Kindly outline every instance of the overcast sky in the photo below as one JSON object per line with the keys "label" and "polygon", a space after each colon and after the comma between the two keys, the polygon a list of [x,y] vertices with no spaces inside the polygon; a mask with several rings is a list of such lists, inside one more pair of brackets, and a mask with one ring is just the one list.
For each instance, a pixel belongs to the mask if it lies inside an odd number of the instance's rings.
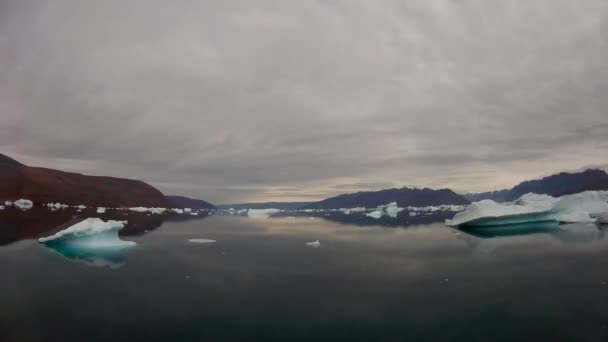
{"label": "overcast sky", "polygon": [[448,187],[458,191],[484,191],[512,186],[521,180],[588,166],[607,167],[608,147],[608,0],[533,0],[418,0],[184,1],[150,0],[125,1],[0,0],[0,151],[28,164],[90,174],[140,178],[160,188],[165,193],[199,197],[216,203],[286,200],[313,200],[344,192],[400,186]]}

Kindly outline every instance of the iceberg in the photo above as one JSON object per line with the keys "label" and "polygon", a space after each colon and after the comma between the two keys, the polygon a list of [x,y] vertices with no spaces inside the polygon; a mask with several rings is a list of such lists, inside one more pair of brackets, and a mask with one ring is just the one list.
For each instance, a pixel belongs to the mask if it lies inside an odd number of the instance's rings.
{"label": "iceberg", "polygon": [[490,226],[544,222],[572,223],[577,222],[594,222],[604,212],[608,212],[608,192],[602,191],[588,191],[576,194],[568,195],[557,198],[546,195],[526,194],[511,203],[497,203],[491,200],[485,200],[473,203],[464,211],[457,213],[452,220],[446,220],[447,226]]}
{"label": "iceberg", "polygon": [[318,240],[311,242],[307,242],[306,245],[312,247],[320,247],[321,245],[319,241],[320,240]]}
{"label": "iceberg", "polygon": [[365,215],[367,216],[376,219],[380,219],[383,215],[381,211],[380,210],[376,210],[371,212],[367,214]]}
{"label": "iceberg", "polygon": [[118,236],[118,231],[125,226],[126,221],[116,221],[110,220],[106,222],[98,218],[88,218],[70,227],[50,236],[38,239],[39,243],[59,245],[58,244],[84,248],[103,249],[117,249],[134,246],[136,242],[121,240]]}
{"label": "iceberg", "polygon": [[33,203],[31,200],[25,199],[20,199],[12,203],[14,206],[22,210],[27,210],[32,208],[33,207]]}
{"label": "iceberg", "polygon": [[370,213],[366,214],[366,216],[371,217],[375,219],[378,219],[384,216],[387,216],[391,218],[395,218],[399,215],[397,214],[405,209],[403,208],[398,207],[396,202],[391,202],[391,203],[384,205],[378,206],[376,210]]}
{"label": "iceberg", "polygon": [[127,221],[104,221],[98,218],[88,218],[72,226],[53,235],[38,239],[38,242],[44,244],[47,248],[70,260],[85,264],[89,266],[117,268],[123,264],[124,260],[123,253],[129,247],[136,245],[136,242],[121,240],[118,236],[118,231],[124,227]]}
{"label": "iceberg", "polygon": [[260,218],[264,219],[268,218],[273,214],[281,212],[283,210],[277,209],[249,209],[247,212],[248,217],[251,218]]}

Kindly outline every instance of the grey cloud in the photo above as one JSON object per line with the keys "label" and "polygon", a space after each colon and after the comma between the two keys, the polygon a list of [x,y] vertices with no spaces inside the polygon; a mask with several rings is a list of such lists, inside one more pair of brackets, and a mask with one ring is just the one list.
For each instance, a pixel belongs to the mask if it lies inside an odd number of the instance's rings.
{"label": "grey cloud", "polygon": [[79,1],[3,0],[0,9],[0,149],[33,164],[89,173],[140,178],[160,187],[164,192],[196,196],[215,202],[227,202],[295,199],[308,200],[380,184],[450,187],[460,191],[475,191],[506,187],[527,178],[586,165],[606,165],[608,89],[608,3],[602,1],[545,0],[493,2],[478,0],[442,1],[222,1]]}

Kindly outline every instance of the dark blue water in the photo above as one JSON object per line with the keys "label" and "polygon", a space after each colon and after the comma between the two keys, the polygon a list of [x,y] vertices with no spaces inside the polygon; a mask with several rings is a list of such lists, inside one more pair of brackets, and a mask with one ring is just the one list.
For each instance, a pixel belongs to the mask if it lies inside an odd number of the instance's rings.
{"label": "dark blue water", "polygon": [[[49,248],[27,238],[39,235],[46,222],[52,231],[68,224],[50,215],[69,215],[57,213],[39,215],[31,219],[7,217],[5,212],[3,230],[9,232],[0,248],[0,269],[3,275],[0,284],[0,341],[312,341],[510,341],[514,340],[583,341],[608,341],[608,242],[605,231],[595,225],[525,226],[457,232],[439,223],[396,228],[344,224],[321,219],[295,218],[254,219],[216,216],[178,221],[143,218],[141,223],[132,222],[122,239],[135,241],[137,246],[119,253],[107,255],[83,255]],[[192,238],[215,239],[214,244],[195,244],[186,242]],[[308,247],[305,243],[319,239],[321,248]]]}

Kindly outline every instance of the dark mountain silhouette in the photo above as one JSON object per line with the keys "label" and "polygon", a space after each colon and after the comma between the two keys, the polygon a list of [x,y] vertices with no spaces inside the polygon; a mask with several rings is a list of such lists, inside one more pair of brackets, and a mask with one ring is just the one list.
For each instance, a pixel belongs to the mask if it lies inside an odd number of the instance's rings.
{"label": "dark mountain silhouette", "polygon": [[510,189],[506,189],[502,190],[492,191],[487,192],[477,193],[469,193],[462,195],[471,202],[475,202],[487,199],[490,199],[496,202],[502,202],[506,201],[506,197],[508,196]]}
{"label": "dark mountain silhouette", "polygon": [[13,200],[21,198],[29,199],[37,203],[59,202],[71,205],[82,204],[86,206],[152,206],[169,207],[170,203],[160,191],[142,181],[112,177],[92,176],[38,167],[32,167],[24,165],[0,153],[0,200]]}
{"label": "dark mountain silhouette", "polygon": [[506,197],[506,201],[512,201],[527,193],[547,194],[556,197],[564,195],[576,193],[589,190],[608,190],[608,175],[605,171],[597,169],[591,169],[576,173],[565,173],[565,172],[535,180],[526,181],[519,184],[511,189]]}
{"label": "dark mountain silhouette", "polygon": [[217,209],[214,205],[203,200],[198,199],[194,199],[182,196],[165,196],[170,203],[171,207],[178,208],[204,209]]}
{"label": "dark mountain silhouette", "polygon": [[462,195],[471,201],[479,201],[485,199],[490,199],[497,202],[512,201],[527,193],[546,194],[556,197],[591,190],[608,190],[608,175],[605,171],[597,169],[589,169],[584,171],[575,173],[561,173],[534,180],[525,181],[517,185],[511,189],[479,193],[471,193]]}
{"label": "dark mountain silhouette", "polygon": [[227,204],[217,205],[218,208],[226,210],[231,208],[236,210],[245,209],[273,209],[290,210],[294,210],[302,208],[312,203],[313,202],[265,202],[263,203],[249,203]]}
{"label": "dark mountain silhouette", "polygon": [[467,199],[449,189],[441,189],[437,190],[426,188],[422,189],[412,188],[402,188],[400,189],[388,189],[377,191],[360,192],[349,194],[344,194],[313,203],[305,207],[308,209],[332,209],[362,207],[372,208],[392,202],[396,202],[401,207],[414,206],[418,207],[447,204],[462,205],[471,203]]}

